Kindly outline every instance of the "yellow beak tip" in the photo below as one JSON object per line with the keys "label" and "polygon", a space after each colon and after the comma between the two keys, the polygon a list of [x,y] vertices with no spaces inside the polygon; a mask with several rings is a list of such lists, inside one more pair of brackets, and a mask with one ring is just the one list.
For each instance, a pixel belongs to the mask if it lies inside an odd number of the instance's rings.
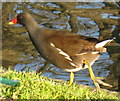
{"label": "yellow beak tip", "polygon": [[12,22],[7,23],[10,25],[15,24]]}

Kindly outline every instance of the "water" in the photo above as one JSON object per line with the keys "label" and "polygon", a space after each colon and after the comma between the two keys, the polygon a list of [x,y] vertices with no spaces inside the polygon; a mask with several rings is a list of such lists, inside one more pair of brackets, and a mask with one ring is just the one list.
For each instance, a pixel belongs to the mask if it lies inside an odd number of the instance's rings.
{"label": "water", "polygon": [[[39,68],[44,65],[45,60],[39,55],[29,39],[27,31],[20,25],[9,26],[8,24],[8,20],[6,19],[11,19],[16,15],[15,12],[20,14],[24,10],[32,14],[32,15],[36,20],[39,24],[41,26],[45,28],[53,29],[58,30],[66,30],[74,32],[78,34],[95,37],[96,38],[100,38],[98,39],[103,40],[111,38],[116,37],[116,40],[107,46],[108,50],[108,52],[102,53],[99,59],[94,63],[92,67],[94,72],[96,76],[105,78],[109,76],[111,75],[109,74],[114,74],[114,72],[110,69],[113,64],[118,65],[116,61],[118,61],[120,50],[120,46],[116,43],[120,43],[119,39],[120,39],[117,22],[118,22],[119,17],[118,12],[118,8],[119,7],[114,4],[114,8],[112,9],[111,5],[107,6],[106,7],[105,3],[100,2],[92,3],[44,3],[37,3],[31,2],[33,3],[17,3],[13,5],[13,9],[12,7],[10,13],[10,8],[6,6],[6,12],[3,8],[3,48],[2,50],[3,56],[2,60],[3,62],[2,66],[5,68],[11,67],[11,69],[18,71],[22,70],[27,72],[28,68],[30,71],[34,71],[35,69]],[[58,68],[51,64],[42,75],[51,78],[59,79],[64,80],[69,80],[69,73],[64,71],[59,68]],[[82,70],[75,73],[75,82],[91,86],[94,86],[89,76],[89,73],[87,69],[83,70]],[[9,3],[10,6],[12,3]],[[113,68],[116,69],[117,71],[117,68]]]}

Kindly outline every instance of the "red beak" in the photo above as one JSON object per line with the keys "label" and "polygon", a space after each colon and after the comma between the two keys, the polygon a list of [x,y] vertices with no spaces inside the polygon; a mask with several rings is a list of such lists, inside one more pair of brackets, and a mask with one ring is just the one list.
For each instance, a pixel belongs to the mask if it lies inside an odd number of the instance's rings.
{"label": "red beak", "polygon": [[7,24],[13,25],[11,24],[16,24],[17,22],[17,18],[12,19],[14,20],[8,21],[10,22]]}

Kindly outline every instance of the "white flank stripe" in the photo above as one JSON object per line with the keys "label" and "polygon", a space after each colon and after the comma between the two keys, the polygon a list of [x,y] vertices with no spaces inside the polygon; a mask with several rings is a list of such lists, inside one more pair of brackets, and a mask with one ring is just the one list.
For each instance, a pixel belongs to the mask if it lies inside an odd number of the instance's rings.
{"label": "white flank stripe", "polygon": [[71,61],[72,61],[71,58],[67,57],[64,57],[67,59]]}
{"label": "white flank stripe", "polygon": [[78,68],[70,69],[64,69],[65,71],[70,72],[76,72],[83,69],[82,67],[76,67]]}
{"label": "white flank stripe", "polygon": [[75,72],[83,69],[81,68],[77,68],[73,69],[65,69],[65,71],[70,72]]}
{"label": "white flank stripe", "polygon": [[102,47],[108,43],[112,41],[113,41],[113,39],[110,39],[106,40],[96,44],[95,47],[97,48]]}
{"label": "white flank stripe", "polygon": [[52,43],[49,44],[54,47],[56,46]]}
{"label": "white flank stripe", "polygon": [[98,54],[100,52],[92,52],[92,54]]}
{"label": "white flank stripe", "polygon": [[66,57],[65,58],[71,61],[72,61],[68,54],[67,54],[60,49],[59,48],[55,48],[60,52],[58,53],[62,55]]}
{"label": "white flank stripe", "polygon": [[86,51],[85,53],[75,54],[78,55],[83,55],[88,53]]}
{"label": "white flank stripe", "polygon": [[51,46],[56,48],[59,52],[59,54],[63,55],[63,57],[64,55],[66,59],[70,61],[72,61],[72,60],[68,54],[64,52],[60,49],[55,47],[56,46],[52,43],[50,43]]}
{"label": "white flank stripe", "polygon": [[70,62],[71,65],[76,67],[76,65],[74,63]]}

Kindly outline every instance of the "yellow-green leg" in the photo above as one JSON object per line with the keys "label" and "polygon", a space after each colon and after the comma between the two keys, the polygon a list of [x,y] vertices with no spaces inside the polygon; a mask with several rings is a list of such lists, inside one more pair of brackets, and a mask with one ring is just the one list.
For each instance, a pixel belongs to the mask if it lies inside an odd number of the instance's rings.
{"label": "yellow-green leg", "polygon": [[70,81],[69,85],[70,87],[73,83],[74,79],[74,73],[72,71],[70,74]]}
{"label": "yellow-green leg", "polygon": [[96,78],[90,65],[87,61],[84,61],[87,66],[88,66],[88,71],[89,69],[90,76],[93,81],[95,86],[96,86],[97,90],[100,91],[100,87],[97,81],[97,78]]}
{"label": "yellow-green leg", "polygon": [[88,67],[88,71],[89,69],[90,76],[93,81],[95,86],[96,86],[97,90],[100,91],[100,88],[99,83],[105,86],[113,87],[112,86],[112,85],[106,83],[98,79],[105,79],[101,77],[95,77],[94,73],[93,72],[92,68],[88,62],[84,60],[84,62]]}

